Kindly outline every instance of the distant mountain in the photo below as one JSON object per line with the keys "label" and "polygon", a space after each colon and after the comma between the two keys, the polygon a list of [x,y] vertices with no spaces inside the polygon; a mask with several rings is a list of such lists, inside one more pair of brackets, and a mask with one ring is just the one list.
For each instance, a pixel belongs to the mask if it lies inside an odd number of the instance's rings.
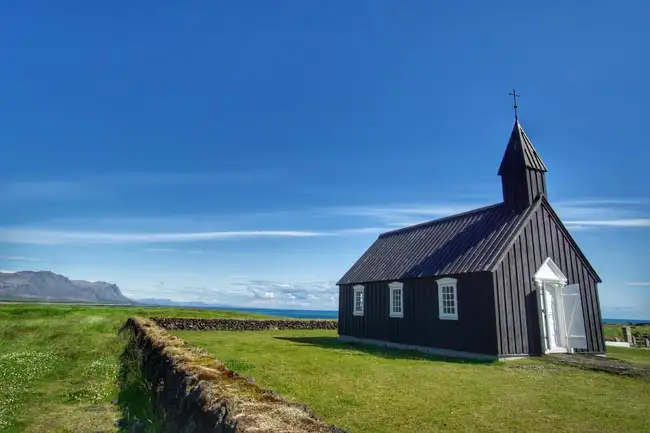
{"label": "distant mountain", "polygon": [[186,307],[207,308],[213,308],[217,307],[232,308],[231,306],[222,304],[214,304],[206,303],[198,301],[173,301],[169,299],[153,298],[147,298],[143,299],[139,299],[136,301],[140,304],[154,306]]}
{"label": "distant mountain", "polygon": [[134,301],[124,296],[117,285],[104,282],[92,282],[80,280],[71,280],[64,276],[48,271],[21,271],[13,273],[6,273],[0,272],[0,299],[43,301],[72,302],[107,304],[137,304]]}

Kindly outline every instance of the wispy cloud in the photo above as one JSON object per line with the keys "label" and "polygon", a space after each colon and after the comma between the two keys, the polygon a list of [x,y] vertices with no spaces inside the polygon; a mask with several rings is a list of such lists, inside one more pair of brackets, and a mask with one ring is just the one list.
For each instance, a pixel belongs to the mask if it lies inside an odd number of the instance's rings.
{"label": "wispy cloud", "polygon": [[276,180],[280,177],[281,173],[275,170],[265,169],[258,169],[249,171],[233,172],[189,172],[142,172],[114,173],[94,178],[96,182],[107,183],[117,185],[134,186],[132,185],[145,186],[192,185],[237,184],[265,182]]}
{"label": "wispy cloud", "polygon": [[624,284],[628,286],[643,287],[650,287],[650,281],[639,281],[635,282],[628,282]]}
{"label": "wispy cloud", "polygon": [[594,206],[598,207],[614,205],[634,205],[647,204],[649,200],[641,198],[595,198],[590,198],[575,199],[553,202],[559,206]]}
{"label": "wispy cloud", "polygon": [[238,172],[190,173],[176,172],[135,172],[96,174],[64,179],[38,179],[16,180],[0,182],[0,198],[7,200],[65,200],[102,197],[113,194],[117,188],[142,188],[201,185],[205,186],[226,185],[240,185],[275,181],[281,177],[281,173],[275,170],[260,169]]}
{"label": "wispy cloud", "polygon": [[360,228],[354,228],[334,230],[326,232],[322,232],[323,235],[336,236],[359,235],[376,234],[382,233],[392,229],[392,227],[364,227]]}
{"label": "wispy cloud", "polygon": [[180,249],[176,248],[145,248],[142,250],[146,252],[159,253],[171,253],[192,254],[202,254],[203,252],[204,251],[200,250]]}
{"label": "wispy cloud", "polygon": [[151,298],[166,298],[175,301],[193,302],[198,301],[206,303],[247,307],[287,308],[332,310],[337,308],[338,302],[338,288],[333,281],[283,281],[252,279],[247,279],[242,276],[234,281],[221,283],[214,286],[197,283],[175,285],[164,281],[131,289],[123,288],[124,293],[136,299]]}
{"label": "wispy cloud", "polygon": [[463,212],[490,204],[491,203],[477,202],[475,203],[423,204],[402,204],[392,205],[335,207],[327,210],[329,214],[338,216],[364,218],[385,224],[392,227],[399,227],[414,224]]}
{"label": "wispy cloud", "polygon": [[[195,216],[167,217],[150,221],[146,218],[109,219],[94,221],[74,221],[16,227],[0,227],[0,242],[31,244],[164,243],[172,243],[273,238],[309,238],[329,236],[348,236],[376,234],[396,228],[416,224],[484,206],[491,203],[443,203],[421,204],[405,205],[334,207],[322,209],[310,209],[283,211],[268,210],[252,216],[245,214],[203,215]],[[640,229],[650,227],[650,218],[641,200],[590,199],[559,202],[554,206],[567,226],[573,230],[598,229]],[[171,248],[155,248],[149,252],[182,252]],[[302,229],[311,225],[318,227],[314,229]]]}
{"label": "wispy cloud", "polygon": [[0,229],[0,241],[11,243],[38,244],[61,244],[134,243],[188,242],[203,241],[212,241],[236,239],[253,238],[308,237],[325,236],[328,233],[309,231],[228,231],[173,233],[120,233],[98,232],[68,231],[57,231],[22,229]]}
{"label": "wispy cloud", "polygon": [[86,196],[89,192],[85,186],[80,182],[68,181],[17,181],[11,182],[0,183],[0,198],[7,200],[64,200]]}
{"label": "wispy cloud", "polygon": [[600,220],[588,220],[566,221],[566,225],[570,226],[587,227],[605,227],[628,228],[637,228],[650,227],[650,218],[637,218],[635,219],[622,219]]}
{"label": "wispy cloud", "polygon": [[[61,231],[26,229],[14,229],[0,228],[0,242],[23,244],[36,244],[47,245],[70,244],[134,244],[182,242],[220,241],[243,239],[282,238],[307,238],[331,236],[344,236],[376,233],[387,230],[386,228],[372,227],[365,228],[351,228],[347,229],[315,231],[301,230],[256,230],[171,233],[167,232],[149,233],[122,233],[79,231]],[[158,252],[171,252],[171,249],[158,249]]]}
{"label": "wispy cloud", "polygon": [[0,256],[0,260],[13,261],[26,261],[31,262],[38,261],[41,259],[31,257],[17,256]]}
{"label": "wispy cloud", "polygon": [[251,298],[247,304],[252,306],[265,307],[274,307],[283,306],[301,308],[330,309],[336,308],[338,301],[338,289],[333,281],[325,282],[283,282],[264,280],[252,280],[248,281],[231,283],[229,286],[243,290],[242,294]]}
{"label": "wispy cloud", "polygon": [[397,215],[399,216],[406,215],[441,216],[462,212],[487,204],[485,203],[476,203],[474,204],[460,204],[454,205],[448,204],[438,205],[434,204],[426,205],[417,204],[405,205],[379,206],[365,206],[337,207],[330,209],[330,212],[341,215],[358,216],[367,216],[381,219],[384,218],[392,218]]}
{"label": "wispy cloud", "polygon": [[[641,228],[650,227],[650,212],[647,208],[647,201],[639,199],[589,198],[554,202],[552,204],[566,225],[573,229],[616,228]],[[359,217],[374,221],[380,222],[393,227],[403,227],[463,212],[480,207],[492,204],[488,202],[466,202],[462,203],[440,203],[400,205],[343,207],[329,209],[330,214],[349,217]]]}
{"label": "wispy cloud", "polygon": [[626,219],[644,217],[648,215],[647,200],[628,198],[624,199],[610,198],[590,198],[586,199],[562,200],[550,202],[564,220],[611,220]]}

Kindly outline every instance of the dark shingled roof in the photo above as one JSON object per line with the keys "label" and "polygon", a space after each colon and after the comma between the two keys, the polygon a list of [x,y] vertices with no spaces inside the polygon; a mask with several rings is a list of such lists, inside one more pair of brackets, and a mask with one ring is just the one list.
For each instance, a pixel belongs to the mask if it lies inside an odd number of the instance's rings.
{"label": "dark shingled roof", "polygon": [[521,212],[512,211],[503,202],[448,217],[384,233],[380,236],[339,281],[338,284],[350,284],[465,273],[489,270],[490,264],[501,252],[511,236],[538,206],[534,205]]}
{"label": "dark shingled roof", "polygon": [[518,121],[516,121],[497,174],[501,175],[510,169],[518,169],[523,167],[540,171],[546,172],[547,168]]}

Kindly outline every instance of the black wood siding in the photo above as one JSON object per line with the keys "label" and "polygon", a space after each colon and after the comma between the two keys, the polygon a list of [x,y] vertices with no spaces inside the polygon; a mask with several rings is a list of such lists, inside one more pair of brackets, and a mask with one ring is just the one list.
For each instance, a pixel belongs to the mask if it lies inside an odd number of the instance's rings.
{"label": "black wood siding", "polygon": [[497,320],[497,340],[500,354],[505,355],[530,354],[539,354],[542,346],[538,313],[537,289],[532,278],[547,257],[551,257],[566,276],[569,284],[579,284],[586,331],[588,348],[585,352],[604,353],[605,349],[601,314],[597,290],[597,277],[590,272],[588,268],[547,209],[542,205],[531,218],[494,273],[495,305]]}
{"label": "black wood siding", "polygon": [[510,172],[502,174],[502,190],[504,202],[513,209],[518,210],[524,209],[533,204],[533,203],[538,196],[546,194],[546,187],[545,172],[522,168],[517,171],[510,173]]}
{"label": "black wood siding", "polygon": [[531,205],[535,199],[542,194],[546,195],[546,186],[545,173],[540,171],[532,170],[527,170],[526,177],[527,177],[528,195],[530,198]]}
{"label": "black wood siding", "polygon": [[492,276],[490,271],[450,276],[458,279],[457,288],[459,319],[455,320],[439,320],[437,277],[402,280],[404,284],[404,318],[389,318],[390,294],[388,281],[364,284],[365,303],[363,316],[353,316],[353,285],[347,284],[339,286],[339,334],[344,335],[407,344],[493,355],[497,355],[497,348]]}

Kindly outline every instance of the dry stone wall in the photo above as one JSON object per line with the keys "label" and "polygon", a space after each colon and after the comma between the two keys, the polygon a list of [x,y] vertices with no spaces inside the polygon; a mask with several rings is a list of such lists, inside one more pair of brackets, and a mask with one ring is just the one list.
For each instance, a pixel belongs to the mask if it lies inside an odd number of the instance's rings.
{"label": "dry stone wall", "polygon": [[236,319],[209,319],[187,318],[151,318],[157,325],[165,329],[172,330],[178,330],[243,331],[282,330],[336,330],[338,327],[337,321],[333,320],[258,320]]}
{"label": "dry stone wall", "polygon": [[296,433],[347,433],[343,429],[329,425],[320,419],[305,405],[289,402],[273,392],[260,388],[250,380],[228,369],[221,363],[202,350],[187,346],[183,340],[169,334],[150,319],[130,318],[122,328],[122,332],[130,334],[130,346],[137,352],[141,370],[152,389],[154,410],[163,422],[165,433],[260,433],[273,432]]}

